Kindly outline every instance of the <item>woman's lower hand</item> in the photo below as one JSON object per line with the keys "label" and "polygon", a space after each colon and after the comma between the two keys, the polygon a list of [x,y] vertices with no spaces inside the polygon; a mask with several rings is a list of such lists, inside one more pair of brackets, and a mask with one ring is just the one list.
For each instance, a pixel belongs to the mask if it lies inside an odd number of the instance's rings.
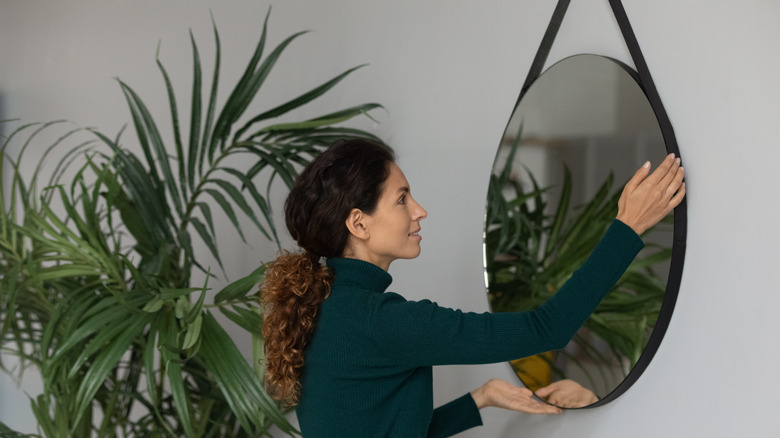
{"label": "woman's lower hand", "polygon": [[599,400],[593,392],[583,387],[578,383],[572,380],[564,379],[553,383],[536,391],[537,396],[554,405],[564,408],[578,408],[590,405]]}
{"label": "woman's lower hand", "polygon": [[650,162],[645,163],[626,184],[618,202],[618,212],[617,219],[629,226],[640,235],[670,213],[682,200],[685,195],[684,170],[681,166],[679,158],[675,158],[674,154],[669,154],[656,170],[650,173]]}
{"label": "woman's lower hand", "polygon": [[479,409],[490,406],[522,412],[534,414],[545,414],[560,413],[562,409],[541,402],[534,398],[533,392],[526,388],[513,385],[503,380],[497,379],[491,379],[482,386],[471,392],[472,397]]}

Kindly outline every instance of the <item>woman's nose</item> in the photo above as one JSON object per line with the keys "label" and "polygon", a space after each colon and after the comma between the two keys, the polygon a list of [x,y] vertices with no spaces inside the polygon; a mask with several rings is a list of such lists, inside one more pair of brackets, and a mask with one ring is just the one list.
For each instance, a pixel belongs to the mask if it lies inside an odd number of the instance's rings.
{"label": "woman's nose", "polygon": [[421,220],[426,218],[427,216],[427,211],[418,203],[416,203],[417,207],[416,216],[416,220]]}

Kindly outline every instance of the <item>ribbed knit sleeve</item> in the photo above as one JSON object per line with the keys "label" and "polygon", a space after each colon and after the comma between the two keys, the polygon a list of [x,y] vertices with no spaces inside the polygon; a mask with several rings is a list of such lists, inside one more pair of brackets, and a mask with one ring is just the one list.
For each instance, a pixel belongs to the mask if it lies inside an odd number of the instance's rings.
{"label": "ribbed knit sleeve", "polygon": [[516,313],[469,313],[442,307],[428,300],[411,302],[394,293],[386,293],[376,302],[371,315],[371,335],[389,358],[408,366],[426,366],[446,364],[474,364],[506,361],[564,347],[596,308],[604,296],[615,284],[643,246],[641,239],[625,224],[616,219],[587,260],[554,296],[536,310]]}
{"label": "ribbed knit sleeve", "polygon": [[483,424],[479,410],[471,394],[468,393],[463,396],[448,403],[434,410],[428,431],[427,438],[442,438],[451,436],[466,430]]}

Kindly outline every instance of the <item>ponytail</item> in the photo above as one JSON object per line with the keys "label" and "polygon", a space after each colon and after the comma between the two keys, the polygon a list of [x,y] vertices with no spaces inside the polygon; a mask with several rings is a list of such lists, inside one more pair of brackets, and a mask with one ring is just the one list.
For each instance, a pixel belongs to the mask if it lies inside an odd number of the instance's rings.
{"label": "ponytail", "polygon": [[267,267],[265,280],[261,286],[261,294],[265,312],[262,331],[265,341],[266,369],[265,373],[267,390],[272,397],[293,406],[297,404],[300,387],[300,376],[304,362],[304,352],[314,332],[320,305],[329,294],[332,277],[330,271],[319,263],[319,257],[307,254],[284,253]]}

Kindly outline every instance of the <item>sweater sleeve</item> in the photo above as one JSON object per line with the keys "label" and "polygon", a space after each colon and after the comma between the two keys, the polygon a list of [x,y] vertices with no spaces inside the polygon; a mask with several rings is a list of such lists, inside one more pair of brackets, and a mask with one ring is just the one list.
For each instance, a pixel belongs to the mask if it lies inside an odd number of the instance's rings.
{"label": "sweater sleeve", "polygon": [[429,427],[427,437],[432,438],[448,437],[474,427],[482,425],[482,421],[481,416],[475,402],[470,393],[468,393],[461,397],[435,409]]}
{"label": "sweater sleeve", "polygon": [[592,313],[606,294],[619,279],[643,246],[642,241],[631,228],[616,219],[584,264],[572,276],[556,294],[535,310],[515,313],[468,313],[439,306],[427,300],[415,302],[407,301],[396,293],[385,293],[375,305],[371,315],[372,336],[383,351],[396,362],[411,366],[426,366],[448,364],[472,364],[500,362],[533,355],[564,347]]}

